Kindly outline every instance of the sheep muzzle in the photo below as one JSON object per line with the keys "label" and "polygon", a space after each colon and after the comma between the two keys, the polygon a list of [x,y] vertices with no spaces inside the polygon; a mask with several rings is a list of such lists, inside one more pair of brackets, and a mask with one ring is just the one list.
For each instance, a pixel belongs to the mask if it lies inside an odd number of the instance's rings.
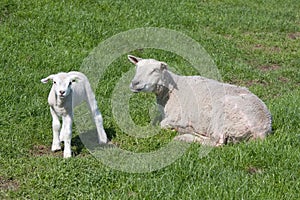
{"label": "sheep muzzle", "polygon": [[130,85],[130,89],[131,91],[136,93],[141,91],[144,89],[139,87],[140,82],[138,81],[132,81]]}

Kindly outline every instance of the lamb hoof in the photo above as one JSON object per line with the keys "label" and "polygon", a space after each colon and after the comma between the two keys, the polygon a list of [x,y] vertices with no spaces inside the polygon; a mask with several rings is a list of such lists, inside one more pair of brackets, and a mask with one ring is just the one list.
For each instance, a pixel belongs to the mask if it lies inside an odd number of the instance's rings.
{"label": "lamb hoof", "polygon": [[72,153],[68,151],[64,151],[63,157],[65,158],[69,158],[73,155],[70,154]]}
{"label": "lamb hoof", "polygon": [[52,151],[54,152],[59,151],[61,150],[61,146],[59,144],[57,145],[52,145],[51,150]]}
{"label": "lamb hoof", "polygon": [[110,141],[106,140],[99,140],[98,142],[100,145],[105,144],[106,144]]}

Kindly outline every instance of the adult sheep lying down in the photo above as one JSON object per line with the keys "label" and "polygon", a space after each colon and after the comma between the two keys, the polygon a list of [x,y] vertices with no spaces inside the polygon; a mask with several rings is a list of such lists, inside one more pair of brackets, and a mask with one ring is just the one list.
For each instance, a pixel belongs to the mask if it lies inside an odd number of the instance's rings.
{"label": "adult sheep lying down", "polygon": [[174,139],[190,142],[197,142],[214,146],[222,145],[231,142],[235,143],[243,140],[256,139],[264,139],[271,131],[271,115],[266,106],[260,99],[246,88],[224,83],[198,76],[180,76],[173,73],[167,69],[167,64],[153,59],[144,59],[129,55],[128,57],[129,61],[136,65],[136,73],[130,85],[131,92],[151,92],[155,94],[157,99],[157,103],[161,109],[162,113],[160,124],[162,128],[169,128],[177,130],[180,134]]}

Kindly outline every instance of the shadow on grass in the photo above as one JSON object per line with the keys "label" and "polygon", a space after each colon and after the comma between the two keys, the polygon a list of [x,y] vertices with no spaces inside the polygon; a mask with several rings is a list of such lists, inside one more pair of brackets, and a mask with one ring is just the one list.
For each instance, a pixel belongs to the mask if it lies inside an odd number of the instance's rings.
{"label": "shadow on grass", "polygon": [[[72,150],[75,155],[76,156],[82,153],[83,149],[86,148],[90,151],[94,151],[95,149],[99,147],[103,147],[103,144],[99,144],[98,141],[98,137],[96,128],[92,130],[88,130],[88,131],[76,136],[72,138]],[[116,133],[114,129],[109,128],[105,129],[109,142],[114,136],[115,138]]]}

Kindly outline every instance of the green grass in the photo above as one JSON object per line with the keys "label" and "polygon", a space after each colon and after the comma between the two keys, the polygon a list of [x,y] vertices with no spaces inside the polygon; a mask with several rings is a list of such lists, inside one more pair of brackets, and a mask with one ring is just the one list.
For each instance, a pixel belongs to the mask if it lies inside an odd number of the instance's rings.
{"label": "green grass", "polygon": [[[216,1],[200,1],[196,0],[164,2],[156,1],[75,1],[1,0],[0,5],[0,137],[0,199],[191,199],[300,199],[300,132],[299,128],[300,114],[300,5],[297,0],[279,1],[240,1],[236,0]],[[52,73],[62,71],[79,70],[84,60],[99,43],[123,31],[143,27],[163,27],[181,32],[199,42],[210,55],[218,67],[224,81],[247,87],[265,101],[272,114],[274,134],[262,141],[230,145],[214,149],[205,157],[199,158],[200,145],[193,144],[181,158],[165,168],[149,173],[128,173],[112,169],[93,157],[79,140],[78,133],[74,128],[73,149],[76,156],[67,160],[62,159],[62,152],[52,153],[50,149],[52,139],[50,114],[47,103],[47,96],[51,85],[42,85],[39,80]],[[122,75],[132,67],[124,55],[111,64],[100,81],[96,91],[97,97],[104,119],[104,127],[114,143],[127,150],[137,152],[151,152],[164,146],[175,136],[175,132],[163,131],[158,135],[145,139],[134,138],[121,131],[112,115],[111,98],[113,88]],[[154,98],[148,94],[139,94],[130,100],[132,118],[137,124],[144,125],[150,121],[147,111]],[[160,59],[181,70],[182,74],[193,74],[192,70],[184,68],[188,63],[180,57],[172,53],[153,49],[131,52],[139,56]]]}

